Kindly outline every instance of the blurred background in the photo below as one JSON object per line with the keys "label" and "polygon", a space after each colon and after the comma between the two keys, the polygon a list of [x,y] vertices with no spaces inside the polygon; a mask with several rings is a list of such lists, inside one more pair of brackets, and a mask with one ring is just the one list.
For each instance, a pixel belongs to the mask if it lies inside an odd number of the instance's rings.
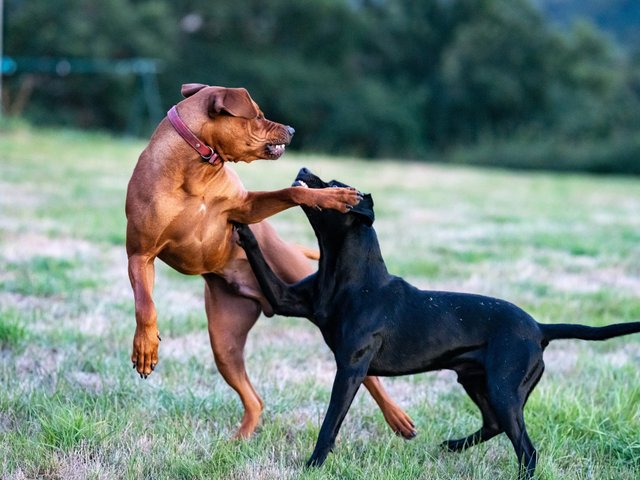
{"label": "blurred background", "polygon": [[148,135],[170,106],[179,101],[180,84],[192,82],[246,87],[270,119],[293,125],[298,130],[292,148],[319,153],[517,167],[609,173],[640,174],[640,1],[634,0],[317,0],[308,3],[295,0],[191,0],[179,2],[168,0],[0,0],[3,9],[2,114],[4,123],[18,117],[33,124],[103,130],[140,137]]}

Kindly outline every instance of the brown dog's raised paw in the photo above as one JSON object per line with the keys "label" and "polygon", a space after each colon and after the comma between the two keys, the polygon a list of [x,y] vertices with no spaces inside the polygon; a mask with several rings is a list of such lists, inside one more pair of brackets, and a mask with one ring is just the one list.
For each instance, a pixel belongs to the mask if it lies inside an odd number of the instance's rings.
{"label": "brown dog's raised paw", "polygon": [[148,328],[144,328],[136,327],[133,343],[133,350],[131,356],[133,367],[141,377],[146,379],[152,372],[158,363],[158,351],[159,343],[161,339],[156,327]]}

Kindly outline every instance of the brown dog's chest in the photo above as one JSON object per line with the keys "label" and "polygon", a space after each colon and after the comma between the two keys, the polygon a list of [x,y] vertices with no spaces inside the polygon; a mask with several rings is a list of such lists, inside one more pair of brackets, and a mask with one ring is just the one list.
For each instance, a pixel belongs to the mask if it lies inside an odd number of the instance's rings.
{"label": "brown dog's chest", "polygon": [[187,202],[181,212],[173,218],[164,230],[158,243],[160,248],[158,257],[175,269],[182,273],[189,274],[221,273],[229,260],[233,246],[232,239],[232,229],[227,217],[218,207],[220,202],[201,199],[194,199]]}

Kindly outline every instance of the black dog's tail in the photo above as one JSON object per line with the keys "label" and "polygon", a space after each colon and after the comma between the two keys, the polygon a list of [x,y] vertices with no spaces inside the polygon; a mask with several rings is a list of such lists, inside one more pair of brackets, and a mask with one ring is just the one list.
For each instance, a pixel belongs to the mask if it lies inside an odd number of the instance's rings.
{"label": "black dog's tail", "polygon": [[640,332],[640,322],[628,322],[599,327],[593,327],[576,324],[539,324],[545,339],[548,341],[559,339],[578,339],[598,341]]}

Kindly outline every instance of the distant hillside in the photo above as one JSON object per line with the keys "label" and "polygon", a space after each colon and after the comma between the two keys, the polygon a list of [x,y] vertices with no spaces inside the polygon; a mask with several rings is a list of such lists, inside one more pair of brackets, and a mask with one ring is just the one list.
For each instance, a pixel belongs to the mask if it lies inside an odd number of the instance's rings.
{"label": "distant hillside", "polygon": [[536,4],[554,21],[564,25],[570,25],[574,20],[587,19],[609,34],[622,45],[634,50],[640,49],[640,1],[636,0],[531,0]]}

